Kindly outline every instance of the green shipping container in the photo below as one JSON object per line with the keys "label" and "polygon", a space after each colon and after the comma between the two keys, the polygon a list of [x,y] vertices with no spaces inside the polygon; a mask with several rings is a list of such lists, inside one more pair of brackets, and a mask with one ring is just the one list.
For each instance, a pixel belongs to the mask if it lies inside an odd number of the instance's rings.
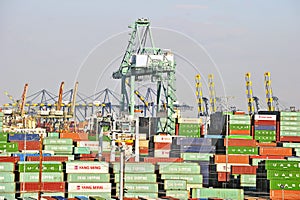
{"label": "green shipping container", "polygon": [[[143,192],[137,193],[139,192],[127,192],[129,193],[125,193],[124,196],[128,198],[144,198],[157,199],[158,197],[158,193],[153,193]],[[117,195],[118,197],[118,194]]]}
{"label": "green shipping container", "polygon": [[181,152],[180,157],[184,159],[182,160],[197,161],[209,161],[211,156],[215,155],[214,154],[202,153],[182,153]]}
{"label": "green shipping container", "polygon": [[74,154],[90,154],[90,148],[88,147],[74,147]]}
{"label": "green shipping container", "polygon": [[300,127],[296,126],[291,126],[287,125],[289,126],[281,125],[280,126],[280,130],[283,131],[295,131],[299,132],[300,131]]}
{"label": "green shipping container", "polygon": [[11,200],[12,199],[13,200],[17,198],[15,196],[17,195],[14,193],[0,193],[0,199],[6,200],[4,199]]}
{"label": "green shipping container", "polygon": [[86,174],[71,173],[67,174],[67,181],[71,183],[105,183],[110,182],[110,174],[95,174],[97,173],[87,174]]}
{"label": "green shipping container", "polygon": [[297,157],[287,157],[287,160],[290,161],[296,161],[300,162],[300,157],[299,156]]}
{"label": "green shipping container", "polygon": [[280,136],[299,136],[299,132],[297,131],[280,131]]}
{"label": "green shipping container", "polygon": [[225,188],[227,189],[217,188],[201,188],[199,189],[192,189],[192,198],[209,198],[211,197],[236,200],[244,200],[244,190],[242,189],[233,189]]}
{"label": "green shipping container", "polygon": [[9,143],[0,143],[0,151],[9,152],[18,152],[18,143],[15,143],[11,142]]}
{"label": "green shipping container", "polygon": [[[125,168],[125,172],[128,173],[155,173],[155,166],[153,164],[149,163],[126,163]],[[120,163],[113,163],[113,173],[119,173],[120,169]]]}
{"label": "green shipping container", "polygon": [[[156,183],[157,181],[157,175],[155,174],[130,174],[126,173],[124,176],[125,182],[130,183]],[[119,183],[119,174],[115,174],[115,183]]]}
{"label": "green shipping container", "polygon": [[[38,172],[40,171],[39,166],[39,162],[31,162],[27,161],[25,162],[18,162],[19,168],[19,172]],[[42,172],[62,172],[63,170],[63,164],[60,162],[44,162],[46,161],[42,162]]]}
{"label": "green shipping container", "polygon": [[276,170],[281,169],[281,170],[298,171],[300,168],[300,162],[296,161],[278,160],[266,160],[265,163],[265,168],[268,170]]}
{"label": "green shipping container", "polygon": [[255,136],[276,136],[276,131],[274,130],[255,130],[254,133]]}
{"label": "green shipping container", "polygon": [[247,125],[251,126],[249,125],[251,125],[251,121],[249,120],[229,120],[229,123],[232,124]]}
{"label": "green shipping container", "polygon": [[59,139],[51,138],[44,138],[43,140],[43,144],[46,145],[73,145],[73,140],[68,138],[57,138]]}
{"label": "green shipping container", "polygon": [[187,183],[187,189],[189,190],[195,188],[203,188],[203,184],[198,184],[200,183],[195,184],[191,183]]}
{"label": "green shipping container", "polygon": [[284,186],[284,190],[300,190],[300,179],[288,180],[286,180],[274,179],[270,180],[270,190],[282,190],[282,186]]}
{"label": "green shipping container", "polygon": [[[33,200],[32,198],[38,199],[38,193],[36,192],[37,193],[29,192],[23,192],[25,193],[20,193],[20,197],[24,198],[28,200]],[[42,195],[43,196],[58,196],[65,197],[65,194],[61,192],[55,192],[51,193],[47,192],[43,192]]]}
{"label": "green shipping container", "polygon": [[203,182],[203,176],[200,174],[180,174],[182,175],[178,174],[162,174],[161,177],[162,180],[186,180],[187,184],[202,184]]}
{"label": "green shipping container", "polygon": [[282,143],[283,147],[297,148],[300,148],[300,143]]}
{"label": "green shipping container", "polygon": [[87,192],[69,192],[68,194],[68,198],[74,198],[79,196],[83,196],[88,198],[90,196],[101,196],[103,198],[107,199],[111,199],[111,193],[103,192],[93,192],[92,194]]}
{"label": "green shipping container", "polygon": [[176,180],[166,179],[168,180],[164,180],[164,189],[167,190],[187,190],[187,185],[186,180]]}
{"label": "green shipping container", "polygon": [[300,177],[300,171],[281,170],[267,170],[267,179],[271,180],[276,179],[286,180],[289,179],[287,180],[295,179],[299,179]]}
{"label": "green shipping container", "polygon": [[59,138],[59,133],[57,132],[48,132],[47,134],[48,138],[46,139],[51,139],[49,138],[54,139],[54,138],[57,139]]}
{"label": "green shipping container", "polygon": [[280,126],[296,126],[300,127],[300,121],[280,121]]}
{"label": "green shipping container", "polygon": [[0,132],[0,140],[1,144],[2,142],[7,143],[8,138],[7,133]]}
{"label": "green shipping container", "polygon": [[[63,182],[64,180],[64,174],[59,172],[43,172],[42,175],[42,182]],[[26,172],[24,173],[20,172],[19,182],[39,182],[39,172]]]}
{"label": "green shipping container", "polygon": [[[128,190],[126,191],[129,193],[137,192],[138,193],[142,192],[153,193],[158,193],[158,184],[156,183],[126,183],[125,181],[124,186],[124,188]],[[118,194],[119,188],[119,183],[116,184],[117,192]]]}
{"label": "green shipping container", "polygon": [[280,114],[281,117],[286,117],[295,116],[298,117],[296,116],[300,117],[300,112],[293,112],[285,111],[281,111]]}
{"label": "green shipping container", "polygon": [[5,193],[15,193],[16,191],[16,183],[14,182],[12,183],[1,183],[0,186],[0,194]]}
{"label": "green shipping container", "polygon": [[74,145],[45,145],[44,148],[44,150],[48,150],[53,151],[56,153],[57,152],[68,152],[72,153],[73,151],[73,149]]}
{"label": "green shipping container", "polygon": [[251,126],[250,125],[240,124],[230,124],[229,126],[230,130],[250,130]]}
{"label": "green shipping container", "polygon": [[230,120],[249,120],[250,122],[250,115],[230,115],[229,118],[230,116]]}
{"label": "green shipping container", "polygon": [[10,172],[0,172],[0,185],[5,182],[10,183],[15,181],[15,174]]}
{"label": "green shipping container", "polygon": [[247,139],[252,140],[253,139],[252,136],[246,135],[230,135],[226,138],[233,139]]}
{"label": "green shipping container", "polygon": [[276,141],[276,136],[256,136],[255,134],[255,140],[259,140],[261,142],[269,142]]}
{"label": "green shipping container", "polygon": [[240,177],[240,183],[242,187],[256,187],[256,175],[248,174],[241,174]]}
{"label": "green shipping container", "polygon": [[159,173],[162,174],[195,174],[200,173],[200,166],[196,163],[159,163]]}
{"label": "green shipping container", "polygon": [[15,167],[14,163],[10,162],[0,162],[0,172],[14,172]]}
{"label": "green shipping container", "polygon": [[228,154],[237,154],[252,155],[258,155],[258,147],[253,147],[237,146],[228,146]]}
{"label": "green shipping container", "polygon": [[300,116],[281,116],[280,119],[280,121],[300,121]]}
{"label": "green shipping container", "polygon": [[189,191],[185,190],[167,190],[166,192],[166,196],[167,196],[179,199],[188,199],[189,197]]}

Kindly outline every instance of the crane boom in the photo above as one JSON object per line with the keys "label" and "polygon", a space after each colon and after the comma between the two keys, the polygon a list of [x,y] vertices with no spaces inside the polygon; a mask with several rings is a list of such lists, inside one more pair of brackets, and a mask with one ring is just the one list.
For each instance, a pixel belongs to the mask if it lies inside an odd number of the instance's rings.
{"label": "crane boom", "polygon": [[264,75],[264,80],[266,95],[266,100],[268,111],[273,111],[275,110],[273,100],[273,93],[271,85],[271,81],[270,72],[266,72]]}
{"label": "crane boom", "polygon": [[202,85],[201,78],[200,74],[198,74],[195,76],[196,88],[196,93],[198,108],[198,117],[203,116],[204,113],[203,98]]}
{"label": "crane boom", "polygon": [[64,82],[61,82],[60,89],[59,90],[58,101],[56,110],[59,111],[61,109],[62,99],[64,84]]}
{"label": "crane boom", "polygon": [[211,108],[211,112],[216,112],[216,96],[215,89],[214,78],[213,74],[209,74],[208,78],[209,92],[210,102]]}
{"label": "crane boom", "polygon": [[252,86],[252,81],[250,80],[251,76],[251,75],[249,72],[245,74],[246,88],[246,94],[247,98],[248,110],[249,114],[251,114],[251,115],[255,113],[254,100]]}
{"label": "crane boom", "polygon": [[24,117],[25,112],[24,111],[24,110],[26,99],[27,92],[28,88],[28,84],[26,83],[24,87],[24,89],[22,95],[22,100],[19,108],[20,110],[21,117]]}
{"label": "crane boom", "polygon": [[78,84],[80,83],[76,82],[74,88],[73,92],[71,105],[70,112],[71,115],[74,115],[75,111],[76,98],[78,90]]}

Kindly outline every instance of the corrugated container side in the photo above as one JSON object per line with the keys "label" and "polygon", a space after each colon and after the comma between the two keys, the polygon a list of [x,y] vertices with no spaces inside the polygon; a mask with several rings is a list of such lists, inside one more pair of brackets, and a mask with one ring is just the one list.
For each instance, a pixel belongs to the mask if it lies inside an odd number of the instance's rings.
{"label": "corrugated container side", "polygon": [[[41,185],[41,189],[42,191],[51,192],[65,192],[65,182],[42,182]],[[20,182],[20,192],[38,192],[39,190],[39,182]]]}
{"label": "corrugated container side", "polygon": [[259,150],[259,154],[262,155],[277,155],[288,156],[292,156],[292,148],[282,147],[260,147]]}
{"label": "corrugated container side", "polygon": [[230,163],[248,164],[249,164],[249,155],[226,155],[228,156],[224,155],[215,155],[214,158],[214,162],[217,163],[226,163],[226,158],[227,160],[227,162]]}

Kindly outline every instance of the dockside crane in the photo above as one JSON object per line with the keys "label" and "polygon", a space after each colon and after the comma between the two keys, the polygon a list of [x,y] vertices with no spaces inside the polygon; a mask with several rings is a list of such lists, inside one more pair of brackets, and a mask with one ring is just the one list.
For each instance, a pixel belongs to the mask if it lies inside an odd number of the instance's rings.
{"label": "dockside crane", "polygon": [[[130,39],[119,69],[112,75],[114,79],[121,79],[121,112],[129,113],[129,115],[134,116],[134,110],[135,102],[134,98],[135,94],[135,81],[142,81],[146,76],[150,77],[151,82],[155,82],[157,86],[157,103],[156,101],[157,108],[156,113],[160,112],[161,106],[161,99],[163,96],[163,91],[166,99],[166,111],[164,111],[166,118],[166,126],[162,127],[164,132],[171,134],[175,134],[175,119],[172,117],[175,112],[174,107],[174,103],[176,100],[175,89],[175,66],[176,66],[173,53],[169,50],[165,50],[154,47],[154,44],[150,27],[150,21],[144,18],[140,18],[131,26],[128,28],[132,28],[131,37]],[[126,89],[126,79],[129,79],[130,89],[129,96]]]}
{"label": "dockside crane", "polygon": [[19,107],[20,113],[20,117],[21,115],[23,127],[25,127],[25,109],[24,111],[26,101],[26,97],[28,89],[28,83],[26,83],[24,87],[24,89],[22,95],[22,99]]}
{"label": "dockside crane", "polygon": [[196,95],[198,107],[198,117],[202,116],[206,116],[207,115],[207,111],[204,107],[204,99],[203,95],[202,86],[201,78],[200,74],[198,74],[195,76],[196,88]]}
{"label": "dockside crane", "polygon": [[252,83],[251,78],[251,72],[250,74],[249,72],[245,74],[246,88],[246,93],[248,109],[249,114],[251,115],[256,113],[260,110],[259,99],[258,97],[254,96],[253,95]]}
{"label": "dockside crane", "polygon": [[61,111],[62,102],[62,98],[64,86],[64,82],[61,82],[60,88],[59,91],[57,104],[56,109],[55,115],[63,115],[63,111]]}
{"label": "dockside crane", "polygon": [[268,111],[273,111],[275,110],[274,103],[273,93],[271,85],[271,79],[270,72],[265,72],[264,75],[264,81],[266,96],[266,100]]}
{"label": "dockside crane", "polygon": [[215,89],[214,76],[213,74],[209,74],[208,77],[209,94],[210,109],[212,113],[216,112],[217,109],[216,104],[216,94]]}

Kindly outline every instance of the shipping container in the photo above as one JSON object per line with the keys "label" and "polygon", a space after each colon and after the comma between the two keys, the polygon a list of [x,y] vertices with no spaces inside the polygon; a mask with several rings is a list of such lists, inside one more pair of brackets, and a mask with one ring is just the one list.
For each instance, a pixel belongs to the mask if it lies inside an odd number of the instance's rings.
{"label": "shipping container", "polygon": [[[147,174],[143,173],[139,174],[135,174],[125,173],[124,177],[124,181],[127,183],[156,183],[157,181],[157,175],[155,174]],[[119,183],[120,179],[119,181],[120,177],[119,174],[116,173],[114,176],[115,176],[114,181],[115,183]]]}
{"label": "shipping container", "polygon": [[[128,173],[145,173],[143,174],[150,173],[155,173],[155,166],[154,164],[146,163],[126,163],[125,168],[125,172]],[[119,173],[120,169],[120,163],[113,163],[113,173]]]}
{"label": "shipping container", "polygon": [[194,145],[197,146],[195,145],[202,146],[209,146],[213,145],[212,140],[211,138],[197,138],[181,137],[176,137],[174,138],[176,141],[176,145],[192,145],[190,146]]}
{"label": "shipping container", "polygon": [[43,145],[73,145],[73,140],[68,138],[44,138],[43,141]]}
{"label": "shipping container", "polygon": [[110,175],[109,173],[105,174],[100,174],[92,173],[88,174],[74,173],[70,173],[68,174],[67,175],[67,181],[71,183],[105,183],[110,182]]}
{"label": "shipping container", "polygon": [[[127,191],[127,193],[140,193],[144,192],[151,193],[158,193],[158,183],[126,183],[125,181],[124,186],[124,187]],[[119,183],[116,184],[117,194],[119,190]]]}
{"label": "shipping container", "polygon": [[234,174],[249,174],[253,175],[253,174],[255,175],[256,174],[257,166],[236,166],[232,165],[231,168],[231,173]]}
{"label": "shipping container", "polygon": [[68,192],[72,193],[73,192],[88,192],[93,193],[102,192],[106,193],[111,192],[112,186],[111,188],[111,183],[68,183]]}
{"label": "shipping container", "polygon": [[258,148],[256,147],[252,147],[236,146],[228,146],[228,154],[238,154],[253,155],[258,155]]}
{"label": "shipping container", "polygon": [[256,140],[250,139],[252,140],[246,139],[226,139],[225,137],[224,142],[224,146],[243,146],[256,147]]}
{"label": "shipping container", "polygon": [[294,200],[299,199],[300,194],[300,190],[296,191],[298,190],[284,190],[280,189],[278,190],[270,190],[270,198],[273,200]]}
{"label": "shipping container", "polygon": [[[59,172],[44,172],[40,175],[42,175],[42,182],[63,182],[64,180],[64,174]],[[39,182],[39,172],[24,172],[26,173],[20,172],[19,179],[20,182]]]}
{"label": "shipping container", "polygon": [[[0,172],[14,172],[15,168],[15,166],[13,162],[0,162]],[[1,156],[0,159],[1,161]]]}
{"label": "shipping container", "polygon": [[259,154],[262,155],[273,155],[288,156],[292,156],[292,148],[284,147],[260,147],[259,150]]}
{"label": "shipping container", "polygon": [[0,171],[0,184],[6,182],[6,183],[10,183],[15,181],[15,174],[12,172],[6,172],[8,171],[4,172]]}
{"label": "shipping container", "polygon": [[300,190],[300,180],[299,178],[297,179],[290,180],[282,179],[271,179],[270,182],[270,190],[278,190],[282,189],[283,186],[284,188],[284,190]]}
{"label": "shipping container", "polygon": [[[100,196],[106,199],[110,200],[111,198],[111,192],[92,192],[94,193],[86,192],[69,192],[68,195],[68,199],[70,198],[74,198],[79,196],[83,196],[88,197],[93,196],[91,197],[96,196]],[[75,198],[77,199],[79,198]]]}
{"label": "shipping container", "polygon": [[244,200],[244,190],[242,189],[233,189],[225,188],[227,189],[219,188],[202,188],[198,189],[192,189],[192,198],[207,198],[211,197],[227,199],[240,200]]}
{"label": "shipping container", "polygon": [[105,174],[109,172],[109,163],[105,162],[101,162],[85,161],[70,161],[66,162],[66,173],[103,173]]}
{"label": "shipping container", "polygon": [[[40,170],[40,163],[38,162],[32,161],[24,161],[26,162],[21,161],[17,163],[19,167],[18,170],[20,172],[39,172]],[[45,172],[62,172],[63,170],[63,164],[60,162],[51,162],[45,161],[43,162],[42,163],[42,171]]]}
{"label": "shipping container", "polygon": [[189,197],[189,191],[187,190],[168,190],[167,189],[166,194],[167,197],[171,197],[179,199],[188,199]]}
{"label": "shipping container", "polygon": [[39,182],[20,182],[20,192],[38,192],[41,187],[41,191],[50,192],[65,192],[65,182],[43,182],[42,181],[41,186]]}
{"label": "shipping container", "polygon": [[210,160],[210,156],[211,157],[215,154],[203,153],[181,153],[180,156],[183,160],[192,161],[208,161]]}
{"label": "shipping container", "polygon": [[167,190],[187,190],[187,181],[185,180],[177,180],[168,179],[164,180],[164,189]]}
{"label": "shipping container", "polygon": [[198,163],[160,163],[158,164],[159,168],[159,173],[162,174],[195,174],[200,173],[200,165],[199,167]]}
{"label": "shipping container", "polygon": [[15,140],[20,141],[40,141],[40,137],[39,134],[25,134],[17,133],[15,134],[11,133],[9,134],[8,135],[8,140],[11,141],[17,141]]}
{"label": "shipping container", "polygon": [[202,175],[198,173],[199,174],[161,174],[161,179],[164,180],[186,180],[187,184],[202,184],[203,182],[203,177]]}

